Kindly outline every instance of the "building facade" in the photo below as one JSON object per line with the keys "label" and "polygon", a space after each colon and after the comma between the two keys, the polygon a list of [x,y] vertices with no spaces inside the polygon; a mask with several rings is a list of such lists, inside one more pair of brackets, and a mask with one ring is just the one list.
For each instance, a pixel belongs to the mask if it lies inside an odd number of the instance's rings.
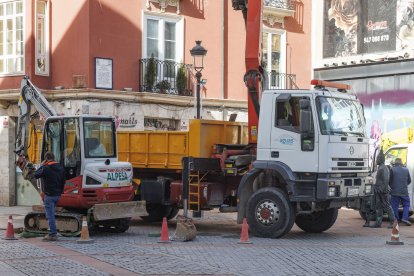
{"label": "building facade", "polygon": [[[365,107],[365,114],[367,121],[367,132],[370,137],[370,160],[372,165],[381,145],[381,136],[393,139],[393,133],[400,133],[404,129],[414,127],[414,33],[414,0],[386,0],[368,1],[348,0],[344,1],[332,0],[317,0],[312,2],[313,7],[312,20],[313,37],[312,46],[314,76],[318,78],[346,83],[351,85],[353,93],[357,95]],[[388,144],[406,140],[402,137],[395,137],[395,141],[387,141]],[[407,159],[407,155],[399,157]],[[400,155],[405,153],[394,153]]]}
{"label": "building facade", "polygon": [[[202,72],[202,117],[206,119],[228,120],[231,114],[237,113],[236,121],[247,121],[247,90],[243,81],[245,70],[244,59],[246,30],[242,12],[233,10],[233,0],[125,0],[121,1],[101,0],[0,0],[0,115],[7,119],[7,138],[12,144],[14,140],[11,129],[16,115],[20,83],[23,76],[28,75],[33,83],[40,88],[56,110],[63,114],[107,114],[117,116],[120,130],[186,130],[190,119],[195,117],[194,98],[196,81],[192,67],[193,60],[189,51],[199,39],[207,51]],[[281,0],[264,0],[262,40],[262,66],[266,69],[269,89],[298,87],[307,89],[312,72],[311,61],[311,5],[305,1]],[[0,186],[8,195],[15,188],[4,182]],[[12,196],[7,200],[0,200],[0,205],[14,205]],[[3,152],[8,156],[12,153],[8,150]]]}

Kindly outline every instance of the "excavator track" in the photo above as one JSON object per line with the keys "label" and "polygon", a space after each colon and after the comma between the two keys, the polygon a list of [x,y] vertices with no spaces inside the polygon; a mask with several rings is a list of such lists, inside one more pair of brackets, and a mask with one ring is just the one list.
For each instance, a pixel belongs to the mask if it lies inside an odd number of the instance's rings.
{"label": "excavator track", "polygon": [[96,222],[92,222],[91,225],[89,229],[92,231],[101,232],[118,233],[122,233],[128,230],[130,225],[130,218],[121,218],[123,219],[119,219],[105,220]]}
{"label": "excavator track", "polygon": [[[59,233],[64,236],[76,236],[80,233],[82,225],[82,219],[83,215],[78,213],[56,212],[55,214],[56,226]],[[48,222],[46,216],[44,212],[30,212],[25,216],[24,220],[25,232],[40,234],[47,233],[49,227]]]}

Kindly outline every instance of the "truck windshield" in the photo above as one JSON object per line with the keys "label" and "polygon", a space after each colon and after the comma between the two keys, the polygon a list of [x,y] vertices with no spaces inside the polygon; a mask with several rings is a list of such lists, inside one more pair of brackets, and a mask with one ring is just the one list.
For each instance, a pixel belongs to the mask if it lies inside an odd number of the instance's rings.
{"label": "truck windshield", "polygon": [[85,158],[106,158],[115,157],[115,128],[112,119],[88,118],[84,118],[84,129],[85,151]]}
{"label": "truck windshield", "polygon": [[365,137],[365,121],[362,106],[358,101],[347,99],[320,96],[316,98],[316,103],[318,118],[322,135],[335,135],[358,136]]}

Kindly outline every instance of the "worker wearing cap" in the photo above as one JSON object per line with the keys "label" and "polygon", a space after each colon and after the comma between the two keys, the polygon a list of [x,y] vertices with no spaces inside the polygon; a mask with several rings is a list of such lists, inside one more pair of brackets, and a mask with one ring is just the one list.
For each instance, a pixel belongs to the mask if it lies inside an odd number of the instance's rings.
{"label": "worker wearing cap", "polygon": [[391,204],[396,218],[400,221],[399,214],[399,206],[401,202],[403,209],[403,215],[401,219],[402,223],[407,226],[412,226],[408,219],[409,213],[410,199],[408,193],[408,186],[411,182],[410,174],[407,168],[403,166],[401,158],[396,158],[394,164],[394,165],[391,169],[390,177],[391,197]]}
{"label": "worker wearing cap", "polygon": [[43,182],[44,202],[46,217],[48,218],[49,228],[50,229],[49,234],[44,237],[44,241],[57,241],[57,231],[55,221],[55,207],[63,191],[65,183],[65,172],[61,165],[55,161],[54,153],[49,152],[45,152],[45,159],[42,163],[41,167],[36,171],[34,175],[36,179],[42,178]]}

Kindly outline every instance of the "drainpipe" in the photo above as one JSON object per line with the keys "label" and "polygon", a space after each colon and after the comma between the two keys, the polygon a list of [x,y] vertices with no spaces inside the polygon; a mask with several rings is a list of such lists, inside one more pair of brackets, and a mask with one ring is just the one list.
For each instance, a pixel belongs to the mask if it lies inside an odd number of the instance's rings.
{"label": "drainpipe", "polygon": [[222,0],[222,41],[221,45],[222,53],[221,74],[221,95],[223,100],[225,97],[225,47],[225,9],[227,1],[226,0]]}
{"label": "drainpipe", "polygon": [[[225,10],[226,0],[222,0],[222,27],[222,40],[221,45],[222,53],[221,72],[221,98],[224,99],[225,97]],[[226,120],[225,119],[225,113],[224,106],[223,104],[222,113],[222,121]]]}

